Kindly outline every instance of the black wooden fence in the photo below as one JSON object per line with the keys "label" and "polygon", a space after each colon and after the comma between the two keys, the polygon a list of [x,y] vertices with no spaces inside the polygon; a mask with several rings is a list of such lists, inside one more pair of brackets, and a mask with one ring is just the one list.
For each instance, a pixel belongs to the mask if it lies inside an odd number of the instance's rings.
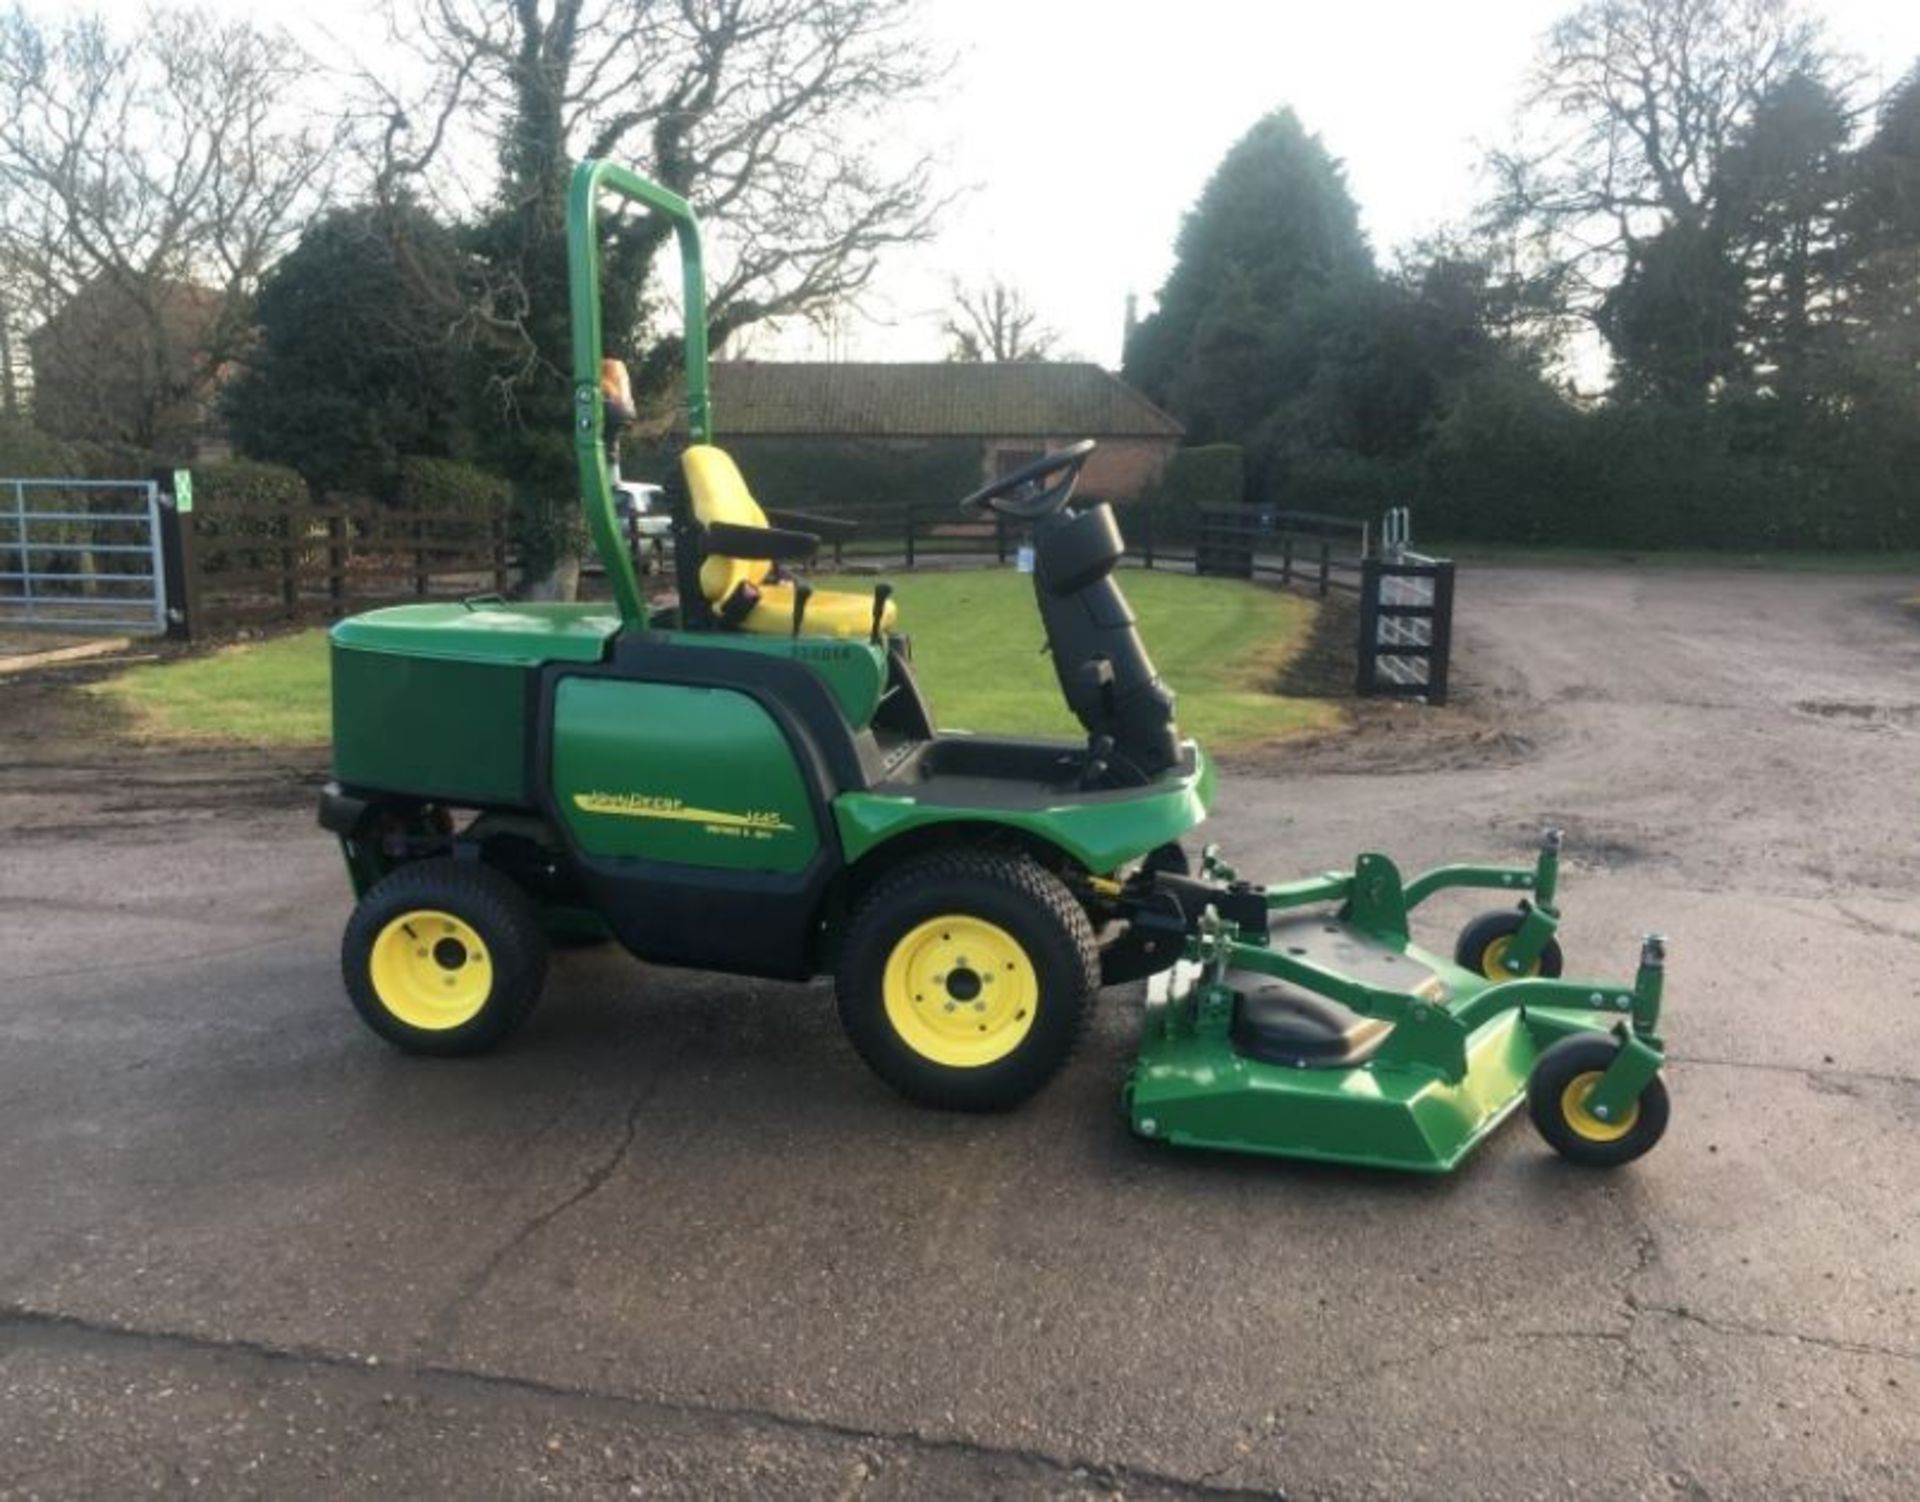
{"label": "black wooden fence", "polygon": [[504,592],[511,582],[507,520],[503,513],[404,512],[370,502],[326,504],[294,503],[223,508],[203,502],[183,517],[171,512],[166,540],[169,612],[179,633],[195,639],[229,633],[238,628],[333,619],[360,609],[407,600],[465,597],[484,592]]}
{"label": "black wooden fence", "polygon": [[1129,534],[1129,552],[1149,568],[1167,564],[1191,566],[1198,574],[1270,581],[1308,588],[1323,598],[1333,591],[1358,592],[1362,562],[1368,553],[1370,529],[1366,523],[1305,511],[1265,511],[1248,507],[1201,508],[1184,541],[1168,539],[1151,510],[1122,514],[1122,524]]}

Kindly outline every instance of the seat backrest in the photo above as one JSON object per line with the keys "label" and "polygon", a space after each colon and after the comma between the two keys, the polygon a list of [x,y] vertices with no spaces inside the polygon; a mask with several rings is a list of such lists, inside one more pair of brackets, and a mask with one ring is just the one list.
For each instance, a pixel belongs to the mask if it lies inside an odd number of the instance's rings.
{"label": "seat backrest", "polygon": [[[766,529],[769,520],[750,492],[733,459],[720,448],[710,445],[689,445],[683,452],[682,465],[695,520],[703,525],[718,523]],[[769,561],[707,556],[700,571],[701,592],[710,604],[718,607],[743,583],[760,583],[772,569]]]}

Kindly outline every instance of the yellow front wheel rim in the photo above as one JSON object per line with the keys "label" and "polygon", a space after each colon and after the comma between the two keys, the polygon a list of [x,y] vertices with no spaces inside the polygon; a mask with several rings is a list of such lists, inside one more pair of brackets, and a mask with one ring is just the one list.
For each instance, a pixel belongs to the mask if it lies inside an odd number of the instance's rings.
{"label": "yellow front wheel rim", "polygon": [[380,932],[371,949],[369,968],[373,991],[382,1006],[402,1024],[425,1031],[443,1031],[459,1027],[478,1015],[491,995],[493,968],[490,952],[478,933],[459,917],[437,910],[414,910],[394,918]]}
{"label": "yellow front wheel rim", "polygon": [[1487,978],[1498,981],[1537,977],[1541,972],[1540,960],[1537,956],[1532,965],[1523,971],[1511,971],[1505,968],[1505,959],[1511,944],[1511,935],[1495,938],[1485,948],[1482,961],[1483,971]]}
{"label": "yellow front wheel rim", "polygon": [[1581,1073],[1568,1082],[1562,1093],[1560,1102],[1562,1114],[1569,1128],[1582,1139],[1598,1143],[1611,1143],[1626,1137],[1639,1120],[1639,1102],[1632,1103],[1617,1121],[1608,1121],[1593,1115],[1587,1108],[1586,1103],[1604,1076],[1604,1071],[1596,1070]]}
{"label": "yellow front wheel rim", "polygon": [[928,919],[905,934],[890,951],[882,978],[886,1017],[902,1043],[925,1060],[950,1068],[978,1068],[1001,1060],[1018,1048],[1032,1029],[1039,1002],[1039,977],[1024,948],[1005,930],[981,918],[956,914]]}

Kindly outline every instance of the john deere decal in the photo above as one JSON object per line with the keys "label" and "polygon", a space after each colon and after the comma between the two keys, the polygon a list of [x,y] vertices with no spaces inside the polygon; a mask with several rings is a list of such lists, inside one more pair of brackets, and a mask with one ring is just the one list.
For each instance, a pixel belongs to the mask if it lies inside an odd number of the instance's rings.
{"label": "john deere decal", "polygon": [[706,833],[731,838],[772,839],[776,834],[791,832],[795,828],[776,811],[751,810],[743,812],[718,811],[690,806],[678,798],[640,793],[609,793],[596,791],[576,794],[573,803],[582,811],[595,814],[701,824]]}

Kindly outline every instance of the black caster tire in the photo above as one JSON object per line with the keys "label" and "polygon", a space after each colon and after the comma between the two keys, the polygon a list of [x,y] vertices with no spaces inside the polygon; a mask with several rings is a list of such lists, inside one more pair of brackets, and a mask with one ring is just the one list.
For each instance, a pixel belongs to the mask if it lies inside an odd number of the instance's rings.
{"label": "black caster tire", "polygon": [[1524,913],[1503,910],[1483,914],[1469,921],[1461,930],[1455,945],[1455,962],[1462,968],[1497,982],[1528,978],[1557,978],[1563,974],[1563,954],[1557,938],[1550,938],[1542,950],[1534,967],[1523,975],[1507,971],[1500,965],[1507,946],[1524,921]]}
{"label": "black caster tire", "polygon": [[1617,1054],[1619,1043],[1610,1035],[1597,1033],[1563,1038],[1540,1055],[1528,1077],[1527,1091],[1529,1113],[1538,1132],[1562,1157],[1581,1166],[1604,1168],[1619,1167],[1644,1155],[1662,1139],[1669,1121],[1670,1105],[1665,1083],[1658,1075],[1649,1081],[1623,1121],[1607,1122],[1585,1112],[1584,1101]]}
{"label": "black caster tire", "polygon": [[1101,973],[1095,938],[1085,912],[1061,880],[1025,856],[956,850],[912,859],[879,881],[855,908],[843,943],[836,987],[840,1019],[855,1050],[879,1077],[909,1099],[933,1107],[976,1112],[1007,1110],[1027,1100],[1062,1068],[1086,1029]]}
{"label": "black caster tire", "polygon": [[492,1048],[521,1025],[537,1003],[545,978],[549,943],[533,901],[507,877],[485,866],[448,859],[430,859],[402,866],[373,887],[356,906],[342,940],[342,969],[348,993],[363,1021],[386,1041],[407,1052],[445,1056],[478,1054]]}

